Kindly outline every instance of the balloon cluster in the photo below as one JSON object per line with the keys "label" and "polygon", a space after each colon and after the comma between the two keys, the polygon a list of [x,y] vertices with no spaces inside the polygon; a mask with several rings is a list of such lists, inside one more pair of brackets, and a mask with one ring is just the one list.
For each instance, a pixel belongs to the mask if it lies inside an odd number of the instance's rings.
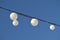
{"label": "balloon cluster", "polygon": [[[18,14],[14,12],[13,11],[10,15],[10,19],[14,22],[12,22],[13,26],[18,26],[19,23],[17,19],[18,19]],[[37,26],[38,24],[38,19],[33,18],[30,23],[31,23],[32,26]],[[55,28],[55,26],[54,25],[50,25],[50,30],[54,30]]]}

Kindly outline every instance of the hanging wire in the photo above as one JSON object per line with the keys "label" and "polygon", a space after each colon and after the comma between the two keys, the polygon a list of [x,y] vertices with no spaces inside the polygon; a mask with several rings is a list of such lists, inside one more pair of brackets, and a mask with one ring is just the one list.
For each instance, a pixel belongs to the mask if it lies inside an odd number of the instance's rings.
{"label": "hanging wire", "polygon": [[51,24],[58,26],[60,26],[59,24],[53,23],[42,19],[34,17],[21,13],[20,13],[16,11],[11,10],[3,7],[0,7],[0,8],[8,11],[18,13],[16,14],[20,15],[30,18],[34,18],[39,20],[43,22],[45,22]]}

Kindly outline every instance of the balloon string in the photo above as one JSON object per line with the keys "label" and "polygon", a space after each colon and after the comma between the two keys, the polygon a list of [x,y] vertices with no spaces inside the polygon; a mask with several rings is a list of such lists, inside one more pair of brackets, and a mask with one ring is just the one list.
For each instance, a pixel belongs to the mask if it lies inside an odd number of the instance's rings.
{"label": "balloon string", "polygon": [[30,18],[34,18],[39,20],[43,22],[45,22],[51,24],[58,26],[60,26],[59,24],[54,23],[41,19],[34,17],[21,13],[20,13],[16,11],[11,10],[3,7],[0,7],[0,8],[8,11],[18,13],[16,14],[20,15]]}

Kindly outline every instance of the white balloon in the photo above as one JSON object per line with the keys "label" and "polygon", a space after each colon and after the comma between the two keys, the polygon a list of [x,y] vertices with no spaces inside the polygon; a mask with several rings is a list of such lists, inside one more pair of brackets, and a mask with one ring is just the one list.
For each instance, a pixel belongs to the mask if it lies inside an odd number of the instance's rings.
{"label": "white balloon", "polygon": [[14,26],[18,26],[19,22],[16,20],[14,20],[13,23]]}
{"label": "white balloon", "polygon": [[18,15],[14,12],[13,11],[10,15],[10,19],[12,20],[16,20],[18,17]]}
{"label": "white balloon", "polygon": [[55,30],[55,26],[54,25],[50,25],[50,30]]}
{"label": "white balloon", "polygon": [[32,19],[31,21],[31,25],[36,26],[38,25],[38,20],[36,19]]}

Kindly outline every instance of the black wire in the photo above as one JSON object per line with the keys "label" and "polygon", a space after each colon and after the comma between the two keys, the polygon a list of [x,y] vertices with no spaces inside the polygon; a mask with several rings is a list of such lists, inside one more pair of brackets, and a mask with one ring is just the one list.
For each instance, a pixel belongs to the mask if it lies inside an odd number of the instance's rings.
{"label": "black wire", "polygon": [[34,18],[39,20],[43,22],[48,22],[46,23],[52,24],[58,26],[60,26],[59,24],[54,23],[41,19],[34,17],[21,13],[20,13],[16,11],[11,10],[3,7],[0,7],[2,9],[12,12],[14,12],[20,15],[30,18]]}

